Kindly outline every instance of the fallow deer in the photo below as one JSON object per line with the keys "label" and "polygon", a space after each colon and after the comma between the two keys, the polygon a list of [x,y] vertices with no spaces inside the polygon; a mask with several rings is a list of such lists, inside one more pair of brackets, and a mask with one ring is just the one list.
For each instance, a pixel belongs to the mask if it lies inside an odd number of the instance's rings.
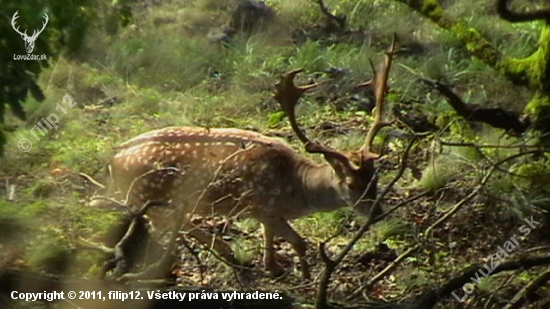
{"label": "fallow deer", "polygon": [[[370,210],[377,193],[377,177],[374,164],[379,155],[372,152],[373,140],[381,128],[389,124],[381,118],[389,71],[394,53],[395,39],[385,56],[382,72],[378,73],[371,62],[373,76],[370,81],[358,86],[374,86],[376,101],[373,123],[367,134],[363,145],[359,150],[346,153],[331,149],[308,139],[297,123],[294,110],[298,101],[305,91],[317,85],[295,86],[293,79],[301,70],[296,70],[286,73],[276,87],[275,97],[288,117],[293,131],[304,145],[307,152],[323,154],[326,164],[319,164],[297,153],[283,141],[254,132],[227,128],[169,127],[142,134],[122,144],[110,164],[112,179],[120,192],[128,192],[129,204],[140,205],[149,200],[172,200],[168,208],[156,207],[149,210],[147,214],[154,224],[183,220],[175,213],[205,215],[214,214],[251,216],[262,224],[264,236],[264,265],[274,277],[285,272],[275,259],[273,246],[274,236],[279,235],[291,243],[299,258],[303,279],[310,278],[309,267],[306,261],[306,242],[290,225],[287,221],[319,212],[327,212],[346,206],[354,206],[361,214],[380,213],[381,208]],[[189,234],[206,243],[210,240],[198,229],[191,228]],[[226,246],[214,240],[214,247],[224,256],[232,255]]]}

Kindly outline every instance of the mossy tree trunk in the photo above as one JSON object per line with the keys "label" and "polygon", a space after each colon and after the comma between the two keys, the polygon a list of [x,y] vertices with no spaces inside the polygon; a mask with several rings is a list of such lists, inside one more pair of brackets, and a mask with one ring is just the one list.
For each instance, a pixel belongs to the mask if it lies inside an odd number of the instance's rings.
{"label": "mossy tree trunk", "polygon": [[526,13],[512,12],[508,6],[511,0],[498,0],[496,4],[497,12],[501,18],[510,22],[526,22],[539,20],[541,24],[538,47],[534,53],[524,58],[515,58],[503,54],[484,37],[479,30],[470,27],[466,21],[461,19],[452,19],[445,14],[444,10],[437,0],[396,0],[407,5],[412,9],[447,30],[460,40],[471,54],[483,62],[492,67],[518,85],[523,85],[534,91],[533,97],[526,105],[524,112],[529,116],[534,128],[543,132],[550,132],[550,9],[542,10]]}

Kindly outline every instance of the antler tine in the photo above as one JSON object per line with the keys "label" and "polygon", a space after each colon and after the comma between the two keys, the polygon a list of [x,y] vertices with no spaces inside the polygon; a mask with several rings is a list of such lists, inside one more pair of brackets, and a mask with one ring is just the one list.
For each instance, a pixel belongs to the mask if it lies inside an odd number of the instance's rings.
{"label": "antler tine", "polygon": [[16,21],[19,17],[18,15],[18,11],[16,11],[12,18],[11,24],[14,30],[21,35],[25,35],[26,37],[26,29],[24,33],[23,33],[19,31],[19,26],[16,26]]}
{"label": "antler tine", "polygon": [[391,124],[391,122],[385,122],[382,120],[384,100],[385,100],[385,94],[387,91],[387,84],[393,58],[396,52],[395,48],[397,36],[394,33],[389,50],[385,52],[382,70],[383,71],[379,74],[375,68],[373,62],[369,59],[373,72],[373,77],[368,81],[358,85],[358,87],[373,86],[376,100],[375,108],[373,111],[374,120],[366,136],[365,141],[360,150],[364,158],[369,157],[378,157],[378,154],[371,152],[374,139],[378,133],[382,128]]}
{"label": "antler tine", "polygon": [[297,74],[304,71],[304,69],[296,69],[283,74],[280,82],[275,85],[277,90],[273,97],[280,103],[282,109],[288,117],[293,130],[297,136],[304,145],[307,152],[312,153],[321,153],[327,158],[331,158],[339,161],[351,169],[355,169],[359,168],[351,162],[348,157],[341,153],[315,142],[310,141],[300,128],[296,120],[295,113],[295,107],[299,99],[306,90],[316,87],[318,83],[302,86],[296,86],[294,83],[294,79]]}
{"label": "antler tine", "polygon": [[42,24],[42,29],[40,30],[35,34],[35,31],[37,30],[33,31],[33,37],[37,37],[45,28],[49,20],[49,15],[48,17],[47,13],[44,13],[44,16],[43,16],[45,20],[46,21],[42,22],[43,26]]}
{"label": "antler tine", "polygon": [[319,84],[312,84],[304,86],[296,86],[294,83],[294,79],[296,75],[305,70],[301,68],[290,71],[282,75],[281,81],[275,85],[277,90],[273,97],[280,103],[282,109],[289,118],[290,123],[293,130],[302,143],[306,145],[311,142],[305,135],[297,123],[295,115],[295,107],[303,93],[309,89],[316,87]]}

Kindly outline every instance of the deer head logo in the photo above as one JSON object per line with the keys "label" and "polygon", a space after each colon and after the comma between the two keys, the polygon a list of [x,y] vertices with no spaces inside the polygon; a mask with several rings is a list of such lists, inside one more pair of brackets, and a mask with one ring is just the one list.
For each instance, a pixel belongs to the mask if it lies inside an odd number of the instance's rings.
{"label": "deer head logo", "polygon": [[12,19],[11,23],[14,30],[21,35],[21,36],[25,42],[25,46],[28,54],[32,53],[33,50],[35,45],[35,41],[38,36],[44,29],[48,22],[49,18],[47,14],[46,13],[44,14],[45,22],[43,22],[43,24],[42,29],[37,32],[36,30],[33,30],[33,35],[29,37],[26,33],[27,29],[23,33],[19,31],[19,27],[16,27],[16,19],[19,18],[18,13],[18,11],[16,11],[12,18]]}

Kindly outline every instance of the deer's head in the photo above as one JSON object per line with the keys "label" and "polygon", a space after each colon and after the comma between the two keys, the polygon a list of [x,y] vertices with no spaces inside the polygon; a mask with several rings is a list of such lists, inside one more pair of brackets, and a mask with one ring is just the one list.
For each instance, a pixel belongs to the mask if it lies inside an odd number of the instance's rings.
{"label": "deer's head", "polygon": [[49,18],[47,14],[45,12],[44,16],[45,20],[43,23],[42,27],[39,31],[33,30],[33,34],[29,37],[26,33],[27,29],[23,32],[19,31],[19,27],[16,27],[16,19],[19,18],[18,14],[18,10],[13,15],[11,23],[14,30],[21,35],[21,36],[25,42],[25,46],[27,51],[27,53],[32,53],[33,50],[35,45],[35,42],[38,36],[44,29],[48,22]]}
{"label": "deer's head", "polygon": [[[304,70],[302,69],[294,70],[284,74],[280,82],[276,85],[277,91],[274,96],[288,117],[293,130],[297,136],[304,145],[307,152],[323,154],[324,158],[332,168],[339,183],[340,193],[345,195],[355,209],[363,214],[368,214],[376,197],[377,189],[377,177],[374,164],[380,155],[372,150],[373,141],[379,130],[391,123],[382,121],[382,112],[387,86],[388,77],[393,57],[395,53],[395,36],[390,48],[385,54],[381,72],[377,72],[372,62],[373,77],[368,82],[362,83],[357,87],[373,87],[376,99],[376,106],[374,110],[374,120],[365,138],[363,145],[357,150],[345,153],[331,149],[319,143],[310,140],[300,128],[295,118],[295,106],[304,92],[317,86],[317,84],[302,86],[296,86],[293,81],[296,75]],[[379,208],[375,213],[381,212]]]}

